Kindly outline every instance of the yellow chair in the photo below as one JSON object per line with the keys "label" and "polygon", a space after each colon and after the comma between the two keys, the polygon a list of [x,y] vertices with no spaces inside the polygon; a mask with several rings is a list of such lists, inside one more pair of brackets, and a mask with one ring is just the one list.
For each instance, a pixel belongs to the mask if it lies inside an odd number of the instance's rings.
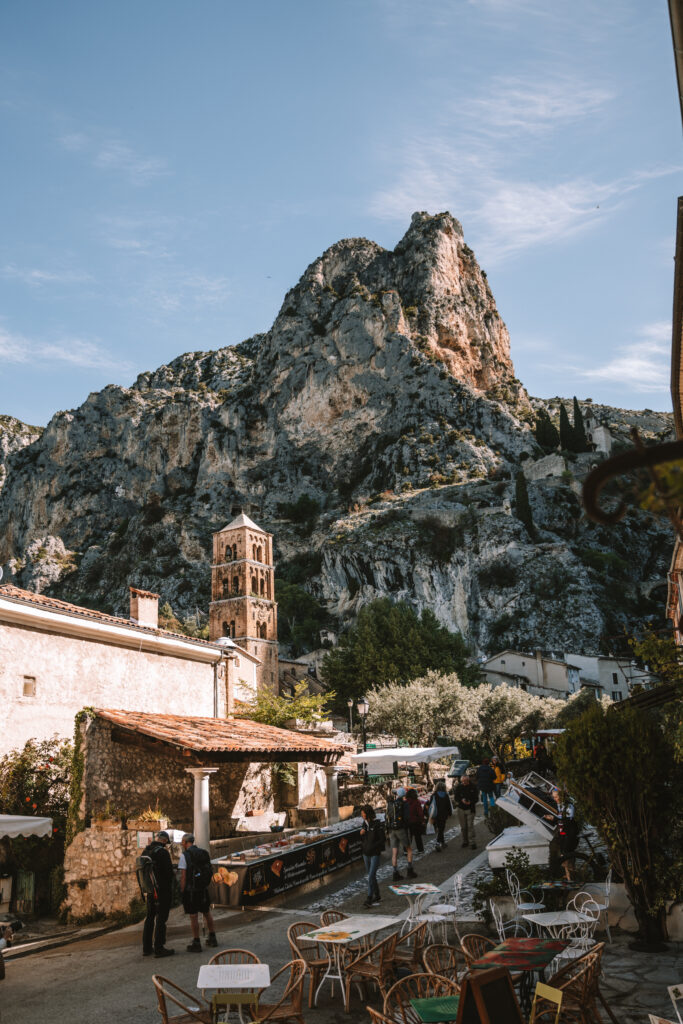
{"label": "yellow chair", "polygon": [[546,1021],[550,1022],[550,1016],[551,1010],[544,1006],[539,1012],[538,1018],[537,1013],[539,999],[557,1008],[551,1024],[559,1024],[563,995],[561,991],[539,981],[536,986],[529,1023],[533,1024],[542,1017]]}

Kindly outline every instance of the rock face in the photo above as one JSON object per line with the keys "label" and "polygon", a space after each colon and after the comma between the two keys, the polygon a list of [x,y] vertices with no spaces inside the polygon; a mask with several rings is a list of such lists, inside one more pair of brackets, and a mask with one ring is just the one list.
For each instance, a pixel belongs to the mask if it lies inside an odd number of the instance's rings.
{"label": "rock face", "polygon": [[[535,405],[514,376],[507,335],[486,280],[453,217],[419,213],[392,253],[362,238],[335,244],[310,266],[286,298],[271,330],[232,348],[187,354],[139,378],[131,388],[107,387],[74,411],[56,414],[41,436],[8,458],[9,475],[0,497],[0,561],[13,570],[16,584],[47,589],[65,599],[125,612],[128,583],[159,591],[178,613],[208,610],[210,537],[240,505],[277,539],[276,574],[305,580],[307,587],[344,625],[365,601],[387,593],[434,610],[444,625],[462,630],[479,651],[522,642],[553,649],[597,650],[602,636],[657,609],[655,589],[664,579],[670,543],[669,529],[639,511],[615,530],[602,530],[583,520],[576,490],[593,457],[580,456],[557,475],[526,473],[538,538],[534,543],[512,511],[516,471],[543,457],[531,430]],[[627,432],[630,414],[599,408],[616,437]],[[670,417],[653,415],[649,437],[671,431]],[[292,508],[304,497],[310,506],[304,523]]]}
{"label": "rock face", "polygon": [[9,456],[37,440],[43,432],[41,428],[28,425],[11,416],[0,415],[0,490],[2,490],[6,477],[6,463]]}

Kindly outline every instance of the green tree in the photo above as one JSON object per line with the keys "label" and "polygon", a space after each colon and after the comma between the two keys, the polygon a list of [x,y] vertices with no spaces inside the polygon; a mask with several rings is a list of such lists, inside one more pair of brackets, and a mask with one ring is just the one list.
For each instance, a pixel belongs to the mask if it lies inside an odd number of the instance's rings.
{"label": "green tree", "polygon": [[293,696],[279,696],[264,688],[260,689],[252,702],[242,704],[240,711],[241,716],[263,724],[282,728],[291,720],[296,720],[305,724],[314,724],[325,719],[329,708],[335,696],[334,692],[322,695],[310,695],[307,691],[307,683],[303,681],[295,685]]}
{"label": "green tree", "polygon": [[573,426],[574,442],[575,446],[573,450],[578,453],[583,452],[587,452],[589,449],[588,441],[586,436],[583,415],[576,396],[573,397],[573,417],[574,421]]}
{"label": "green tree", "polygon": [[575,451],[574,431],[563,403],[561,403],[559,413],[559,428],[560,446],[563,451]]}
{"label": "green tree", "polygon": [[278,605],[278,633],[280,642],[289,646],[294,657],[320,646],[319,634],[321,629],[328,624],[329,617],[323,606],[307,591],[300,585],[276,578],[275,583],[275,594]]}
{"label": "green tree", "polygon": [[527,486],[525,477],[523,471],[519,470],[517,474],[515,488],[515,513],[518,519],[523,523],[526,528],[527,532],[532,540],[536,540],[536,532],[533,521],[532,513],[529,501]]}
{"label": "green tree", "polygon": [[540,409],[537,413],[534,433],[538,444],[546,451],[551,451],[557,449],[560,443],[560,435],[545,409]]}
{"label": "green tree", "polygon": [[641,940],[649,945],[659,943],[663,937],[665,901],[679,898],[683,881],[683,772],[681,764],[676,758],[671,738],[662,727],[661,713],[626,706],[607,709],[596,703],[571,723],[557,742],[556,758],[559,774],[585,816],[598,830],[609,850],[611,863],[623,879],[634,908]]}
{"label": "green tree", "polygon": [[348,698],[355,699],[366,692],[393,682],[405,684],[432,669],[443,672],[456,672],[463,684],[475,684],[480,678],[480,670],[474,662],[463,638],[441,626],[431,610],[424,610],[419,618],[406,602],[393,602],[388,598],[383,598],[362,607],[354,626],[341,636],[338,646],[325,655],[322,667],[322,678],[337,694],[344,707]]}

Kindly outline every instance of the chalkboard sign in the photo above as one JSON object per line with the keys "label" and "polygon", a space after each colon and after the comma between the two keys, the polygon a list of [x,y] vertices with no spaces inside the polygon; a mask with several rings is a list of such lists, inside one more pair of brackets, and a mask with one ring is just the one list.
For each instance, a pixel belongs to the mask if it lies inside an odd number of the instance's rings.
{"label": "chalkboard sign", "polygon": [[512,982],[509,971],[504,967],[479,972],[463,980],[456,1024],[525,1024]]}

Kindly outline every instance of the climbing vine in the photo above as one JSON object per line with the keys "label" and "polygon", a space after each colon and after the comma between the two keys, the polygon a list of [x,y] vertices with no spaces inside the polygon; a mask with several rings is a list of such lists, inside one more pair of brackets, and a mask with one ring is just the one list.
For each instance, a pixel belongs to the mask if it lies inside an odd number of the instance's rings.
{"label": "climbing vine", "polygon": [[69,793],[69,802],[66,826],[66,841],[67,845],[71,843],[77,834],[85,829],[85,819],[81,814],[83,774],[84,770],[84,759],[81,724],[91,720],[96,716],[93,707],[84,707],[75,716],[74,736]]}

